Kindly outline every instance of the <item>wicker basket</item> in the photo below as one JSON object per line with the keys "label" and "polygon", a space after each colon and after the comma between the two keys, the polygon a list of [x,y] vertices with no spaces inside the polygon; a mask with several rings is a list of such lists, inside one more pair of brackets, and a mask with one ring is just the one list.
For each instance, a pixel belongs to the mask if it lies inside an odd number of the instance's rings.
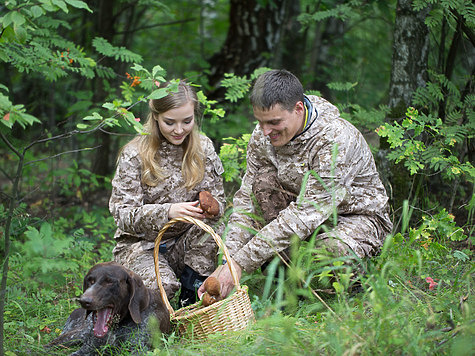
{"label": "wicker basket", "polygon": [[225,299],[203,308],[200,301],[175,311],[170,304],[160,278],[158,258],[160,242],[165,231],[171,226],[179,221],[193,223],[211,235],[220,249],[222,250],[226,260],[230,260],[229,252],[220,237],[214,231],[211,227],[199,220],[189,217],[180,217],[171,220],[161,229],[155,241],[154,258],[157,282],[162,299],[170,313],[172,323],[177,326],[180,334],[188,338],[200,339],[204,339],[210,334],[218,332],[225,332],[231,330],[239,330],[245,328],[250,322],[254,320],[254,316],[248,294],[247,286],[240,286],[237,275],[232,263],[228,263],[233,280],[237,291]]}

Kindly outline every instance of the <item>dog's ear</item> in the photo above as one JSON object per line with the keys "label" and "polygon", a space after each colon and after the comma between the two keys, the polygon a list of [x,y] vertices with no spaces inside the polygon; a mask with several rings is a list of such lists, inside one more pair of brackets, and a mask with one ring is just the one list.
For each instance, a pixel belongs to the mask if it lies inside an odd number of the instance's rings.
{"label": "dog's ear", "polygon": [[150,297],[149,293],[142,280],[140,276],[130,271],[128,281],[130,292],[129,311],[132,318],[135,323],[138,324],[142,321],[141,315],[141,311],[148,307],[150,301]]}

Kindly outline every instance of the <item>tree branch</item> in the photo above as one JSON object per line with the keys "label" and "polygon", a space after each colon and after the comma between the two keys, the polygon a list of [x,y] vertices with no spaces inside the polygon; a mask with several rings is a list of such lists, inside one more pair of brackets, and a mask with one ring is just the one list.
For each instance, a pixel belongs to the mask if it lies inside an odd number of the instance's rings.
{"label": "tree branch", "polygon": [[29,149],[33,146],[40,143],[43,143],[55,140],[67,138],[77,134],[86,134],[94,132],[101,129],[105,124],[102,121],[100,124],[93,128],[92,129],[83,131],[79,130],[74,130],[58,135],[42,139],[39,139],[31,143],[24,148],[24,152],[25,151]]}
{"label": "tree branch", "polygon": [[0,136],[2,139],[6,144],[9,148],[11,150],[19,157],[21,157],[21,153],[17,150],[16,149],[6,137],[2,132],[0,132]]}
{"label": "tree branch", "polygon": [[59,157],[66,154],[75,153],[84,151],[88,151],[96,149],[102,146],[100,145],[93,147],[67,151],[62,152],[54,155],[39,159],[26,162],[24,165],[25,166],[36,163],[42,161],[48,160],[54,158]]}
{"label": "tree branch", "polygon": [[12,181],[13,179],[4,169],[0,167],[0,172],[4,174],[3,175],[9,180]]}
{"label": "tree branch", "polygon": [[173,25],[180,24],[193,21],[197,19],[193,17],[194,18],[190,18],[182,20],[173,21],[165,23],[160,23],[139,27],[135,28],[129,31],[119,31],[115,33],[117,34],[132,33],[140,31],[146,29],[157,27]]}
{"label": "tree branch", "polygon": [[[462,38],[462,19],[458,18],[456,29],[452,41],[446,60],[444,74],[446,78],[450,81],[452,77],[453,70],[455,66],[455,61],[459,45]],[[440,118],[445,122],[446,109],[447,101],[447,97],[439,103],[438,116]]]}
{"label": "tree branch", "polygon": [[473,46],[475,47],[475,35],[473,31],[467,26],[464,18],[454,9],[451,10],[451,11],[458,20],[458,21],[460,24],[463,31],[468,38],[472,45]]}

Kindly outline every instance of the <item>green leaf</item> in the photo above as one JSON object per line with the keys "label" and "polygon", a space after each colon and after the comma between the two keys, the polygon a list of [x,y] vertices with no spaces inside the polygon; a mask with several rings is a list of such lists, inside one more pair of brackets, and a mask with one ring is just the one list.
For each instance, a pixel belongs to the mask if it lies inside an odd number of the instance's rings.
{"label": "green leaf", "polygon": [[14,29],[16,37],[19,43],[25,43],[27,38],[27,32],[24,27],[22,27],[14,26]]}
{"label": "green leaf", "polygon": [[318,274],[319,280],[320,281],[321,281],[325,278],[328,278],[333,276],[332,270],[327,268],[325,268],[322,272]]}
{"label": "green leaf", "polygon": [[35,123],[41,123],[41,121],[35,117],[31,115],[23,113],[19,115],[21,115],[21,119],[25,122],[30,125],[33,125]]}
{"label": "green leaf", "polygon": [[162,88],[154,90],[151,94],[150,94],[148,98],[152,100],[160,99],[168,95],[168,89],[166,88]]}
{"label": "green leaf", "polygon": [[337,282],[333,282],[332,285],[336,292],[338,294],[342,293],[344,291],[344,287],[341,283]]}
{"label": "green leaf", "polygon": [[77,0],[65,0],[65,2],[73,7],[81,9],[85,9],[91,13],[93,12],[88,6],[85,2]]}
{"label": "green leaf", "polygon": [[13,125],[13,121],[11,120],[6,120],[2,118],[0,118],[0,123],[7,127],[11,129]]}
{"label": "green leaf", "polygon": [[112,103],[108,102],[105,103],[101,106],[109,110],[114,110],[118,107]]}
{"label": "green leaf", "polygon": [[6,15],[1,18],[1,22],[4,29],[9,26],[12,22],[12,17],[14,12],[8,12]]}
{"label": "green leaf", "polygon": [[11,19],[15,26],[20,26],[24,24],[26,20],[24,16],[20,13],[18,11],[15,11],[11,12]]}
{"label": "green leaf", "polygon": [[133,63],[135,64],[130,68],[136,71],[146,71],[146,69],[144,67],[137,63]]}
{"label": "green leaf", "polygon": [[35,5],[31,7],[30,11],[34,18],[37,18],[43,15],[44,15],[45,12],[44,11],[40,6],[36,5]]}
{"label": "green leaf", "polygon": [[104,118],[96,112],[94,112],[91,117],[91,115],[90,115],[83,118],[83,120],[90,121],[101,120]]}
{"label": "green leaf", "polygon": [[51,0],[52,4],[57,6],[58,7],[66,13],[70,12],[69,11],[66,3],[62,0]]}
{"label": "green leaf", "polygon": [[166,71],[159,65],[157,65],[153,67],[152,72],[152,77],[158,79],[157,76],[157,74],[161,74],[159,75],[162,76],[161,78],[162,80],[164,75],[165,76],[166,75]]}

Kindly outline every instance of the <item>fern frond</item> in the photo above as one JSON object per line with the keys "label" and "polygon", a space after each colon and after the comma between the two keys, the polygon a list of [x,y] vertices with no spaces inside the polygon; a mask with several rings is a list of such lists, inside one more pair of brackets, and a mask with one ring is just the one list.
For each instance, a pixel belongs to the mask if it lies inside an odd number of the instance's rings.
{"label": "fern frond", "polygon": [[95,71],[100,78],[107,79],[111,79],[116,77],[116,73],[114,72],[112,68],[98,65],[95,69]]}
{"label": "fern frond", "polygon": [[458,7],[457,10],[466,21],[473,26],[475,22],[475,6],[473,2],[471,1],[464,1],[462,6]]}
{"label": "fern frond", "polygon": [[142,62],[142,57],[139,55],[129,50],[124,47],[117,47],[112,45],[105,39],[101,37],[97,37],[93,39],[92,43],[95,49],[101,54],[108,57],[112,57],[117,60],[125,62],[134,63],[138,63]]}
{"label": "fern frond", "polygon": [[449,80],[446,76],[442,74],[438,74],[432,71],[429,71],[434,77],[441,86],[442,87],[448,90],[449,94],[458,98],[460,97],[460,92],[459,90],[454,83]]}
{"label": "fern frond", "polygon": [[462,142],[465,140],[470,133],[470,129],[471,128],[466,125],[457,125],[453,126],[448,126],[444,128],[444,134],[446,138],[446,144],[451,145]]}
{"label": "fern frond", "polygon": [[226,99],[232,102],[236,102],[240,99],[244,97],[247,92],[248,92],[251,85],[251,80],[247,78],[247,76],[240,77],[235,75],[231,73],[225,73],[225,79],[221,80],[221,85],[227,89],[225,95],[225,99]]}
{"label": "fern frond", "polygon": [[318,90],[308,90],[304,92],[306,93],[304,94],[309,95],[322,96],[322,93]]}
{"label": "fern frond", "polygon": [[475,94],[468,94],[465,98],[464,103],[465,105],[470,106],[473,108],[475,105]]}
{"label": "fern frond", "polygon": [[357,0],[355,0],[348,3],[339,4],[331,8],[325,7],[325,9],[317,11],[312,14],[306,13],[300,14],[296,19],[304,26],[308,26],[316,22],[320,22],[333,17],[344,21],[351,18],[355,18],[359,16],[358,12],[354,9],[365,5],[366,2]]}
{"label": "fern frond", "polygon": [[432,9],[429,13],[424,22],[430,29],[437,28],[442,22],[443,17],[444,19],[444,14],[442,10],[440,9]]}
{"label": "fern frond", "polygon": [[436,158],[441,156],[441,152],[439,148],[438,147],[433,145],[428,145],[424,151],[420,152],[420,154],[422,161],[428,164],[437,164],[439,167],[435,170],[439,170],[440,166],[441,165],[440,161],[442,161]]}
{"label": "fern frond", "polygon": [[340,91],[348,91],[352,89],[358,85],[358,82],[353,83],[349,82],[330,82],[332,83],[328,83],[327,85],[330,89]]}
{"label": "fern frond", "polygon": [[457,125],[460,123],[463,117],[462,118],[462,113],[458,110],[454,110],[454,111],[447,113],[446,114],[445,123],[450,126]]}

